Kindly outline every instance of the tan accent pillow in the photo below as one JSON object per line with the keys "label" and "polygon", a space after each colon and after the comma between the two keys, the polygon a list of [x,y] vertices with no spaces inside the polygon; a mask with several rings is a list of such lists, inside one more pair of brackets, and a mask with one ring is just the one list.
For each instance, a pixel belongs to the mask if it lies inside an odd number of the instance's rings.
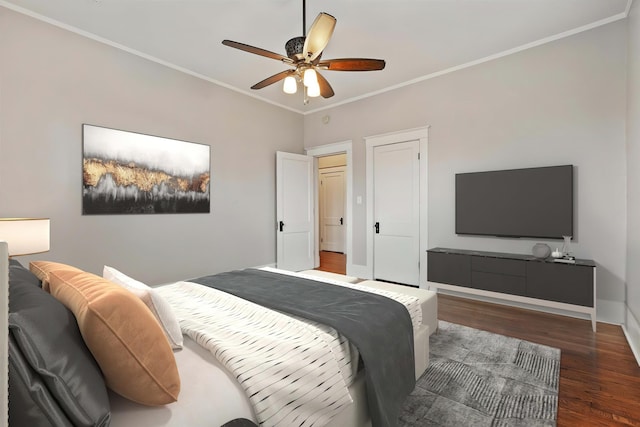
{"label": "tan accent pillow", "polygon": [[49,292],[49,274],[51,271],[60,270],[83,271],[75,267],[61,263],[48,261],[33,261],[29,263],[29,267],[30,271],[36,275],[40,279],[42,283],[42,287],[45,291]]}
{"label": "tan accent pillow", "polygon": [[162,329],[148,307],[131,292],[98,276],[86,272],[61,269],[49,272],[50,292],[74,313],[84,340],[103,372],[107,386],[122,396],[141,404],[154,406],[167,404],[176,401],[180,390],[180,379],[175,359],[170,345]]}

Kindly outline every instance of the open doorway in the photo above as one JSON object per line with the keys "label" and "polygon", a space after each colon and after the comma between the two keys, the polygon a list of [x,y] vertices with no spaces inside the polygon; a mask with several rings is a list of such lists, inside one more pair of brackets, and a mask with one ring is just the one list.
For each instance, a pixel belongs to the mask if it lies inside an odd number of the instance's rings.
{"label": "open doorway", "polygon": [[319,167],[321,160],[324,166],[329,166],[323,162],[329,161],[320,159],[342,154],[344,158],[342,162],[345,166],[345,186],[344,195],[345,211],[343,217],[337,217],[343,219],[342,224],[345,236],[343,253],[323,250],[321,261],[320,223],[318,214],[314,215],[315,220],[315,268],[346,275],[357,275],[356,266],[352,265],[353,235],[353,226],[352,222],[353,212],[352,141],[348,140],[341,142],[324,145],[306,149],[306,155],[313,157],[315,174],[314,184],[315,210],[316,214],[320,211],[319,202],[320,196]]}
{"label": "open doorway", "polygon": [[320,265],[317,269],[346,275],[346,226],[345,222],[346,214],[346,175],[347,157],[345,153],[318,157],[318,190],[317,194],[318,202],[319,251]]}

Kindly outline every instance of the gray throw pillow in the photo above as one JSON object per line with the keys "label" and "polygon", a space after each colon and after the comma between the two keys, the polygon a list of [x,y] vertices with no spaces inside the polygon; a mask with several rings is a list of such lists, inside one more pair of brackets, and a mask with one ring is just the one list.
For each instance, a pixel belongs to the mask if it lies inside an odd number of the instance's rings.
{"label": "gray throw pillow", "polygon": [[23,267],[17,260],[11,259],[9,261],[9,280],[14,282],[18,282],[22,281],[30,283],[35,286],[42,287],[42,284],[39,278],[28,269]]}
{"label": "gray throw pillow", "polygon": [[9,335],[9,362],[8,366],[9,380],[9,426],[47,427],[72,427],[72,423],[68,419],[37,373],[33,370],[20,351],[11,335]]}
{"label": "gray throw pillow", "polygon": [[[105,383],[99,367],[84,342],[73,314],[65,306],[44,290],[27,281],[9,280],[9,332],[19,351],[50,394],[54,397],[73,426],[108,426],[110,421],[110,406]],[[37,387],[29,387],[32,395],[39,393]],[[17,403],[10,397],[9,402],[10,406]]]}

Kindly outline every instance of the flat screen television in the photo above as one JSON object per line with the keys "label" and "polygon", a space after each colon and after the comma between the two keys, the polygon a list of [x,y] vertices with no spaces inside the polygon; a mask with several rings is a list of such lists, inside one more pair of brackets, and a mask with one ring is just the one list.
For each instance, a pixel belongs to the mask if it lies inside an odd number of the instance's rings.
{"label": "flat screen television", "polygon": [[569,165],[455,174],[455,234],[482,235],[505,237],[522,237],[560,239],[564,236],[573,236],[573,166]]}

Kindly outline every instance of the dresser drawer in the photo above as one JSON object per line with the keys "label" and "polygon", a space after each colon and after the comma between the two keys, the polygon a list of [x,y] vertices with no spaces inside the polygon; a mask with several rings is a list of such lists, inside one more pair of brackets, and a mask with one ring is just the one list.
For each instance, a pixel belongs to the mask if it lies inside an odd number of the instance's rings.
{"label": "dresser drawer", "polygon": [[527,267],[527,289],[526,296],[530,297],[588,307],[594,307],[594,291],[593,268],[580,266],[561,264],[531,262]]}
{"label": "dresser drawer", "polygon": [[481,272],[526,277],[526,262],[520,260],[506,259],[486,257],[472,256],[471,265],[471,270]]}
{"label": "dresser drawer", "polygon": [[521,276],[503,275],[496,273],[489,273],[476,271],[472,271],[472,282],[471,287],[477,289],[510,294],[515,295],[525,296],[526,292],[526,277]]}
{"label": "dresser drawer", "polygon": [[470,256],[466,255],[453,254],[445,253],[429,252],[427,257],[428,265],[427,281],[462,286],[470,286],[471,282],[471,263]]}

